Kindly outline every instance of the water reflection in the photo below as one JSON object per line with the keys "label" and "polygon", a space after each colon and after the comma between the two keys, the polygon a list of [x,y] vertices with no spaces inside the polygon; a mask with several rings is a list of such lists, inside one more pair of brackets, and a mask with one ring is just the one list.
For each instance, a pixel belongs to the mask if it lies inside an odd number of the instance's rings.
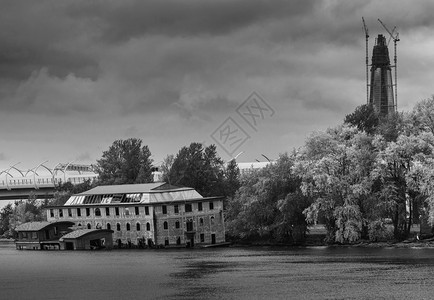
{"label": "water reflection", "polygon": [[2,299],[26,299],[30,298],[61,299],[253,299],[395,299],[431,299],[434,292],[434,249],[386,249],[348,248],[239,248],[192,250],[127,251],[96,252],[36,251],[16,251],[13,247],[0,245],[0,290]]}

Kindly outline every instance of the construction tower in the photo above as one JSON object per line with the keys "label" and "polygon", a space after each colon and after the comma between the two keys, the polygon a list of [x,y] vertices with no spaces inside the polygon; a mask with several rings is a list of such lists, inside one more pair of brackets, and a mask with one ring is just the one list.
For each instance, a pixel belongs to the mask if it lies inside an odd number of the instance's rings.
{"label": "construction tower", "polygon": [[388,47],[388,43],[385,37],[381,34],[379,34],[373,49],[372,58],[372,62],[370,71],[371,75],[369,88],[370,87],[369,103],[373,105],[374,109],[382,116],[386,116],[396,111],[396,107],[393,90],[394,86],[392,80],[392,75]]}

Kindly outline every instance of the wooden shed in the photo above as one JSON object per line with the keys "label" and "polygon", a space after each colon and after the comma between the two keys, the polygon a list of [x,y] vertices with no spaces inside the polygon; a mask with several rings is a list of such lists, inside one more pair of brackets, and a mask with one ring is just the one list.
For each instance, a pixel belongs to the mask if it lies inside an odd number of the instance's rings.
{"label": "wooden shed", "polygon": [[69,228],[75,224],[70,221],[51,222],[43,221],[39,222],[32,222],[24,223],[16,227],[15,230],[18,235],[16,242],[16,248],[21,250],[26,249],[40,250],[45,249],[60,249],[59,239],[73,229]]}
{"label": "wooden shed", "polygon": [[71,232],[63,236],[59,239],[60,245],[60,250],[87,250],[110,249],[113,247],[113,230],[105,229],[79,229]]}

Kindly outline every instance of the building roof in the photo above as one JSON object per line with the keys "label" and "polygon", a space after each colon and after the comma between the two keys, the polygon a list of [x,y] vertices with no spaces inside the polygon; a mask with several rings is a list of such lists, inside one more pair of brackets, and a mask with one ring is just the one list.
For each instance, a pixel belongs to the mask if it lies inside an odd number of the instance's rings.
{"label": "building roof", "polygon": [[68,223],[71,225],[73,225],[75,223],[67,221],[57,222],[39,221],[41,222],[30,222],[24,223],[20,225],[15,228],[15,231],[39,231],[45,228],[50,225],[54,225],[64,223]]}
{"label": "building roof", "polygon": [[115,232],[113,230],[105,229],[78,229],[66,234],[59,239],[59,241],[63,241],[65,239],[76,239],[81,238],[87,235],[94,233],[111,233]]}
{"label": "building roof", "polygon": [[116,185],[110,185],[98,186],[90,190],[83,192],[77,195],[93,195],[114,194],[122,194],[143,193],[160,192],[165,191],[178,190],[193,189],[191,188],[179,187],[167,184],[163,182],[157,183],[132,184]]}
{"label": "building roof", "polygon": [[99,186],[87,191],[71,196],[65,204],[64,206],[99,205],[124,204],[146,204],[164,202],[183,201],[194,200],[203,198],[195,189],[188,187],[182,187],[174,186],[163,182],[160,183],[132,184],[120,185]]}

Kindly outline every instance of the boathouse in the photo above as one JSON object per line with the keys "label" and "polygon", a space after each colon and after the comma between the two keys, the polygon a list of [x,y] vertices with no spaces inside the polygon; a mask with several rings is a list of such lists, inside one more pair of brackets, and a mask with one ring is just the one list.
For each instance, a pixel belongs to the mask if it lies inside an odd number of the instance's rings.
{"label": "boathouse", "polygon": [[60,250],[88,250],[111,249],[113,246],[113,231],[106,229],[77,229],[63,236],[59,239],[60,245]]}
{"label": "boathouse", "polygon": [[74,223],[70,221],[58,221],[52,222],[43,221],[39,222],[30,222],[19,225],[15,229],[18,235],[16,242],[16,248],[21,250],[26,249],[40,250],[43,249],[60,249],[60,244],[59,239],[64,235],[72,231],[70,227],[74,225]]}

